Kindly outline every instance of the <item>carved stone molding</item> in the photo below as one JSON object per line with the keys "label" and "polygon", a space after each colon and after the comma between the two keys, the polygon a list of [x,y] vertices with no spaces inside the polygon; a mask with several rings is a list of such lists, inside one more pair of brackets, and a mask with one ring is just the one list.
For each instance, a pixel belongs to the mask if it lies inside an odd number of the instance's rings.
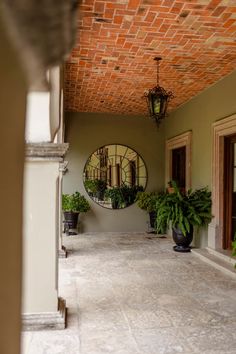
{"label": "carved stone molding", "polygon": [[65,155],[68,149],[69,145],[68,143],[64,143],[60,144],[56,143],[28,143],[27,145],[26,143],[25,154],[26,158],[28,158],[32,159],[32,158],[36,159],[45,160],[43,159],[57,160],[61,161]]}
{"label": "carved stone molding", "polygon": [[213,158],[212,163],[212,213],[214,217],[212,221],[209,225],[208,232],[208,246],[214,249],[222,248],[223,237],[224,209],[223,211],[224,195],[223,185],[224,179],[224,141],[225,137],[229,136],[236,133],[236,114],[218,121],[213,124],[213,137],[212,154]]}
{"label": "carved stone molding", "polygon": [[22,329],[26,331],[52,330],[56,330],[63,329],[66,327],[66,307],[65,300],[61,298],[58,298],[58,311],[56,312],[41,313],[23,314],[22,317]]}
{"label": "carved stone molding", "polygon": [[186,189],[192,188],[191,187],[191,165],[192,135],[192,131],[189,131],[169,139],[166,142],[166,184],[170,179],[171,181],[172,171],[172,150],[173,150],[180,147],[186,146]]}
{"label": "carved stone molding", "polygon": [[60,162],[59,171],[62,172],[63,176],[68,170],[67,168],[68,164],[68,161],[63,161],[61,164]]}

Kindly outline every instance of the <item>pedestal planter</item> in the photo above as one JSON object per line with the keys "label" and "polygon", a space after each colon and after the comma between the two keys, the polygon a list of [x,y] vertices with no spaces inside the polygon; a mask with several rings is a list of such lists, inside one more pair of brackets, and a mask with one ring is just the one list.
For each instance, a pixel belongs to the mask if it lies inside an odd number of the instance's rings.
{"label": "pedestal planter", "polygon": [[[65,229],[67,234],[71,234],[69,230],[72,229],[77,229],[78,220],[79,214],[78,212],[74,212],[68,211],[70,212],[64,212],[64,217]],[[75,234],[77,233],[72,233]]]}
{"label": "pedestal planter", "polygon": [[156,211],[153,211],[149,212],[149,215],[150,227],[154,229],[155,228],[156,216]]}
{"label": "pedestal planter", "polygon": [[177,252],[190,252],[191,250],[190,245],[193,239],[193,229],[192,225],[190,228],[190,232],[185,235],[182,233],[180,229],[172,227],[172,233],[173,239],[176,244],[177,245],[172,248]]}
{"label": "pedestal planter", "polygon": [[90,206],[86,198],[77,191],[75,193],[71,194],[62,194],[62,209],[64,213],[64,217],[65,231],[67,235],[75,235],[79,232],[71,232],[68,230],[73,229],[77,230],[78,219],[79,213],[84,213],[90,210]]}

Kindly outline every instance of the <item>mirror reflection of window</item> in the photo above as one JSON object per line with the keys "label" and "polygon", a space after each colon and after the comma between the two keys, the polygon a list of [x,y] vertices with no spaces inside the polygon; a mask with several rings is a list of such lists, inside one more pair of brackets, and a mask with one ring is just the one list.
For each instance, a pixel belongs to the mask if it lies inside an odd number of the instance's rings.
{"label": "mirror reflection of window", "polygon": [[131,161],[129,162],[130,172],[130,185],[133,186],[136,184],[136,165],[135,161]]}
{"label": "mirror reflection of window", "polygon": [[96,150],[88,159],[84,169],[84,185],[86,190],[92,199],[101,206],[111,209],[119,209],[124,208],[134,203],[137,192],[145,189],[147,181],[147,173],[145,164],[142,158],[132,149],[126,146],[118,144],[104,146]]}

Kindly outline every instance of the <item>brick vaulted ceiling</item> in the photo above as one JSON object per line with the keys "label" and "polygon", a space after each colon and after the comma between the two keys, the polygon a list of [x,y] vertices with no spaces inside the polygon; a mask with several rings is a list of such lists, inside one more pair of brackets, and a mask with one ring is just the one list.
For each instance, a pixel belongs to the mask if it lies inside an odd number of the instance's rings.
{"label": "brick vaulted ceiling", "polygon": [[78,40],[65,66],[65,105],[66,111],[88,112],[107,112],[121,114],[143,114],[147,112],[146,103],[143,97],[144,91],[156,85],[156,63],[152,60],[156,56],[160,56],[164,59],[160,63],[160,85],[166,89],[174,92],[175,97],[169,105],[170,110],[174,109],[236,69],[236,0],[113,0],[104,1],[100,0],[83,0],[80,9],[78,24]]}

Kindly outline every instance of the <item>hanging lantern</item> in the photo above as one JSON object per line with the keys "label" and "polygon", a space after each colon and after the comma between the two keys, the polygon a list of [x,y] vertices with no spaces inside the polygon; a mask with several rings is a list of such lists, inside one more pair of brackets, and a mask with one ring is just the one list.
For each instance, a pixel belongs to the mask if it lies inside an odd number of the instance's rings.
{"label": "hanging lantern", "polygon": [[174,97],[172,92],[170,91],[167,92],[163,87],[159,86],[159,61],[163,58],[159,57],[155,57],[154,60],[157,61],[157,86],[149,90],[145,94],[145,95],[147,102],[150,117],[155,120],[158,126],[165,117],[169,100],[173,98]]}

